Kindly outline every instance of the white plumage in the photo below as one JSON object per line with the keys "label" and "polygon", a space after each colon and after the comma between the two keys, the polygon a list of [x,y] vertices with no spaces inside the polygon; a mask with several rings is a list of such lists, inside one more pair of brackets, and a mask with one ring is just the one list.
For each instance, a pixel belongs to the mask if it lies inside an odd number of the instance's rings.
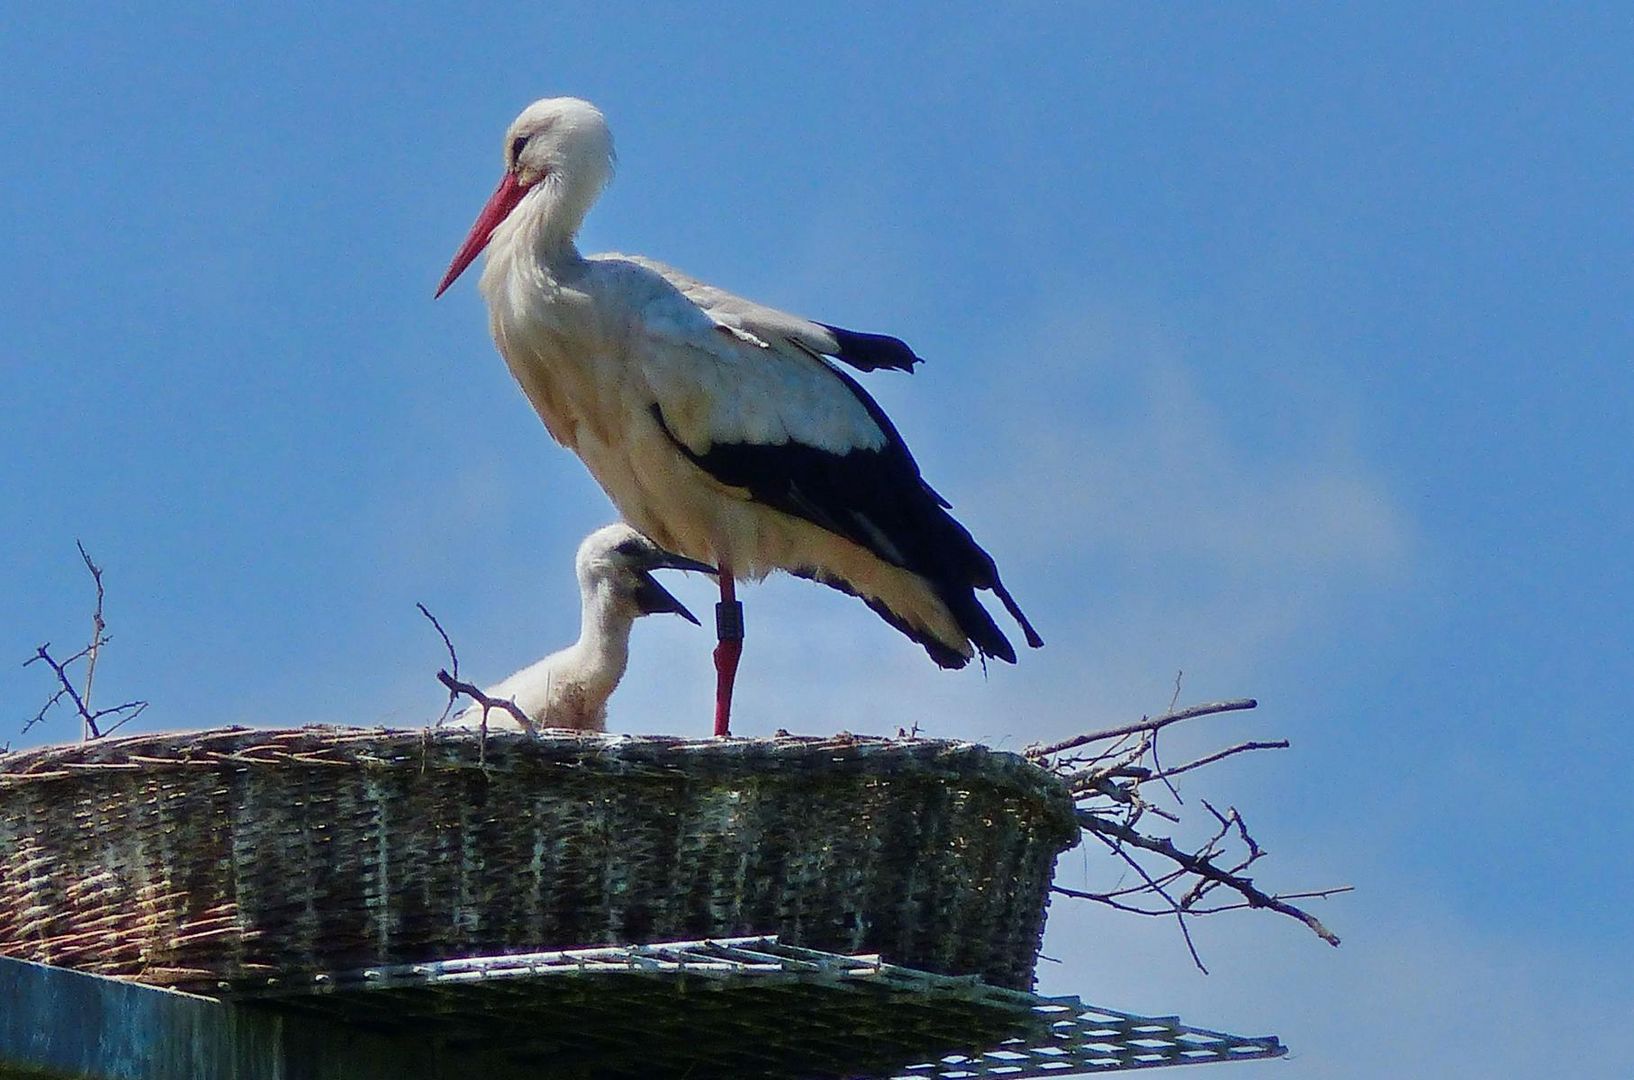
{"label": "white plumage", "polygon": [[[579,455],[628,522],[662,546],[720,567],[724,603],[733,600],[732,583],[784,569],[857,595],[946,667],[960,667],[977,653],[1014,662],[1014,649],[973,594],[975,589],[993,590],[1035,647],[1041,642],[1001,583],[992,560],[949,514],[878,405],[834,361],[865,370],[887,367],[910,371],[920,359],[898,339],[843,330],[752,303],[646,258],[613,254],[582,256],[573,242],[580,223],[612,175],[612,140],[601,114],[586,101],[558,97],[529,105],[507,131],[505,175],[439,287],[439,295],[486,246],[490,253],[481,281],[494,340],[516,379],[555,439]],[[722,671],[722,693],[729,694],[735,651]]]}
{"label": "white plumage", "polygon": [[[593,731],[605,731],[607,701],[625,673],[631,631],[636,618],[646,614],[675,613],[696,624],[698,620],[650,575],[653,569],[668,568],[714,573],[711,567],[664,551],[624,523],[599,528],[582,543],[576,555],[575,568],[581,594],[581,630],[577,642],[530,665],[483,692],[492,700],[514,702],[535,727],[570,728]],[[488,728],[517,730],[520,726],[507,709],[488,709]],[[450,726],[477,727],[482,724],[483,706],[474,704],[449,721]]]}

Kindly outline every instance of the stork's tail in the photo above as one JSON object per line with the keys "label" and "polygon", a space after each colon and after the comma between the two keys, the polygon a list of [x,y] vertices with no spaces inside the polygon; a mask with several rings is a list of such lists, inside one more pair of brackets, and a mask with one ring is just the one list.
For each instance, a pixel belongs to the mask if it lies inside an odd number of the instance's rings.
{"label": "stork's tail", "polygon": [[937,539],[926,548],[933,555],[928,566],[915,569],[931,583],[961,629],[982,656],[1016,663],[1015,649],[976,596],[976,590],[992,591],[1022,630],[1027,646],[1041,648],[1043,641],[1001,580],[994,560],[951,513],[951,505],[926,484],[925,489],[931,500],[924,503],[924,531]]}
{"label": "stork's tail", "polygon": [[1008,612],[1021,628],[1028,646],[1032,648],[1041,648],[1044,642],[1008,591],[998,579],[995,573],[992,589]]}
{"label": "stork's tail", "polygon": [[[984,659],[991,658],[1014,664],[1018,656],[1012,644],[977,597],[976,587],[964,582],[922,579],[941,603],[965,640],[950,643],[918,622],[911,620],[882,599],[864,592],[851,582],[831,572],[809,567],[793,569],[794,575],[815,581],[860,599],[887,623],[922,647],[936,664],[947,669],[961,669],[969,663],[972,651]],[[1001,583],[997,583],[989,586],[1022,628],[1027,644],[1035,649],[1044,643]]]}

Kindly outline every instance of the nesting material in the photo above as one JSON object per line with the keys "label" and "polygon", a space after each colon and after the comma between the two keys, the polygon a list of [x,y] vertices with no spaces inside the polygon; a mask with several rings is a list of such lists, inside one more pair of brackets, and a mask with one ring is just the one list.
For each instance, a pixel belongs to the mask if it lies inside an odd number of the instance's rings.
{"label": "nesting material", "polygon": [[257,985],[310,972],[592,945],[775,934],[788,944],[842,953],[879,953],[889,962],[943,974],[978,974],[997,986],[1030,989],[1055,857],[1078,839],[1071,798],[1058,779],[1014,755],[967,743],[841,737],[727,741],[553,733],[535,737],[315,727],[291,730],[232,729],[128,737],[0,755],[0,954],[192,990]]}

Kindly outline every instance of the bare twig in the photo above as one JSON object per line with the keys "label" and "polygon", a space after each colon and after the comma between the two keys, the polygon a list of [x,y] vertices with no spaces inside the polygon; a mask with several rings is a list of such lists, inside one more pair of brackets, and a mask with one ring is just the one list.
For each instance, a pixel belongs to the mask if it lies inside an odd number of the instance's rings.
{"label": "bare twig", "polygon": [[[416,607],[431,623],[441,638],[449,655],[453,678],[458,679],[459,663],[456,651],[448,635],[436,617],[421,603],[417,602]],[[449,698],[441,715],[431,726],[440,726],[448,719],[457,700],[456,693],[451,690]]]}
{"label": "bare twig", "polygon": [[[96,596],[89,644],[61,662],[52,656],[49,642],[37,647],[35,655],[23,663],[25,667],[43,661],[54,673],[59,686],[34,717],[24,724],[21,730],[25,734],[38,724],[66,697],[73,703],[81,723],[82,739],[87,741],[101,737],[134,719],[147,708],[148,702],[135,700],[104,709],[92,710],[92,691],[97,664],[102,647],[109,643],[104,616],[105,592],[101,568],[92,559],[81,542],[76,539],[76,546],[95,586]],[[85,662],[83,688],[76,688],[68,669],[82,658]],[[97,722],[106,717],[113,717],[115,721],[105,728]]]}
{"label": "bare twig", "polygon": [[[82,698],[82,714],[87,714],[92,697],[92,690],[96,666],[104,636],[106,626],[103,615],[105,594],[102,579],[102,571],[89,556],[81,541],[76,538],[76,546],[93,580],[96,590],[96,603],[93,615],[93,631],[90,644],[85,651],[87,659]],[[81,733],[83,738],[93,737],[95,733],[87,720],[87,730]]]}
{"label": "bare twig", "polygon": [[1173,914],[1195,966],[1206,975],[1208,970],[1201,960],[1186,921],[1186,912],[1170,895],[1165,885],[1155,880],[1142,864],[1126,851],[1119,842],[1115,842],[1103,834],[1096,834],[1108,847],[1133,869],[1145,882],[1150,891],[1167,901],[1167,911]]}
{"label": "bare twig", "polygon": [[[1186,806],[1172,779],[1241,753],[1288,747],[1287,740],[1242,742],[1167,768],[1158,756],[1158,732],[1182,720],[1257,707],[1252,698],[1177,708],[1178,695],[1162,715],[1025,750],[1027,758],[1053,771],[1065,782],[1078,806],[1079,824],[1139,878],[1125,881],[1123,874],[1110,889],[1055,889],[1064,895],[1091,900],[1123,912],[1175,919],[1194,963],[1205,972],[1189,927],[1193,916],[1246,908],[1265,908],[1298,919],[1325,941],[1337,945],[1339,939],[1313,916],[1293,904],[1292,900],[1324,898],[1348,891],[1350,886],[1276,894],[1261,891],[1247,874],[1251,866],[1266,855],[1234,806],[1223,813],[1207,800],[1199,801],[1212,824],[1202,843],[1189,850],[1141,826],[1148,813],[1182,826],[1180,808]],[[1157,780],[1163,787],[1158,793],[1175,808],[1173,812],[1150,797],[1142,786]],[[1213,899],[1217,889],[1232,897],[1223,903]]]}
{"label": "bare twig", "polygon": [[[1169,779],[1162,766],[1158,751],[1158,729],[1153,728],[1145,737],[1149,742],[1154,774],[1164,785],[1177,804],[1184,802],[1177,789]],[[1170,715],[1174,712],[1181,691],[1183,671],[1177,669],[1173,692],[1168,708]]]}
{"label": "bare twig", "polygon": [[[1219,868],[1209,858],[1196,856],[1176,847],[1169,838],[1148,836],[1121,824],[1086,811],[1080,811],[1078,817],[1083,828],[1103,838],[1111,839],[1161,855],[1200,877],[1217,883],[1239,893],[1249,907],[1270,909],[1299,920],[1330,945],[1338,946],[1341,940],[1313,916],[1286,902],[1257,888],[1250,879],[1231,874]],[[1336,888],[1317,892],[1330,895],[1346,889]]]}
{"label": "bare twig", "polygon": [[110,734],[134,719],[142,713],[150,704],[146,701],[133,701],[108,709],[98,710],[93,716],[99,718],[105,715],[115,715],[124,713],[117,721],[102,730],[99,737]]}
{"label": "bare twig", "polygon": [[1154,718],[1143,717],[1140,721],[1119,727],[1085,734],[1042,747],[1029,747],[1024,752],[1025,756],[1032,759],[1047,757],[1062,751],[1113,738],[1149,731],[1155,731],[1177,722],[1213,714],[1254,709],[1258,703],[1252,698],[1192,706]]}
{"label": "bare twig", "polygon": [[[90,651],[84,650],[68,661],[60,663],[53,658],[47,643],[37,647],[36,654],[24,663],[24,668],[42,660],[55,674],[60,686],[35,717],[22,727],[24,733],[43,720],[50,710],[65,696],[73,702],[82,724],[82,730],[86,741],[99,738],[135,718],[149,705],[147,701],[132,701],[93,712],[89,709],[81,692],[75,688],[66,670],[67,665]],[[118,721],[103,731],[97,722],[107,716],[116,716]]]}
{"label": "bare twig", "polygon": [[[78,652],[61,661],[62,665],[66,668],[81,659],[89,656],[93,650],[111,642],[111,637],[103,636],[102,637],[83,648]],[[89,701],[88,695],[85,701]]]}
{"label": "bare twig", "polygon": [[89,712],[80,694],[73,685],[67,674],[64,666],[53,659],[49,652],[49,642],[37,647],[36,655],[22,665],[27,667],[38,661],[44,661],[56,675],[60,688],[51,700],[52,705],[65,694],[72,700],[82,721],[87,738],[99,737],[95,724],[95,719]]}
{"label": "bare twig", "polygon": [[440,726],[448,719],[460,695],[468,696],[482,708],[479,726],[479,753],[485,761],[486,740],[488,731],[488,713],[495,708],[507,711],[523,730],[536,735],[536,726],[513,700],[503,700],[492,698],[474,685],[459,679],[459,661],[451,640],[437,618],[421,603],[416,603],[417,608],[434,626],[448,651],[451,669],[440,669],[435,677],[449,690],[449,697],[442,714],[432,726]]}
{"label": "bare twig", "polygon": [[[1235,826],[1239,833],[1246,852],[1242,858],[1224,870],[1229,875],[1240,875],[1265,853],[1248,831],[1245,823],[1235,807],[1229,808],[1229,814],[1222,814],[1206,800],[1202,800],[1202,804],[1218,823],[1219,828],[1205,843],[1193,853],[1194,858],[1211,859],[1220,852],[1220,846]],[[1180,902],[1184,907],[1191,908],[1205,895],[1221,883],[1216,880],[1199,876]]]}
{"label": "bare twig", "polygon": [[[44,721],[50,710],[65,696],[67,692],[60,684],[58,688],[33,718],[24,724],[20,730],[20,734],[25,735],[35,726]],[[25,667],[39,659],[38,655],[30,660],[24,662]]]}
{"label": "bare twig", "polygon": [[486,715],[489,710],[497,708],[508,712],[524,730],[531,734],[536,733],[535,725],[513,700],[492,698],[473,684],[456,679],[445,670],[438,670],[437,675],[438,680],[449,689],[452,698],[462,694],[470,698],[483,708],[483,722],[486,726]]}
{"label": "bare twig", "polygon": [[1287,739],[1269,741],[1248,741],[1210,754],[1185,764],[1161,772],[1153,773],[1140,779],[1167,779],[1240,753],[1268,749],[1287,749],[1291,744]]}
{"label": "bare twig", "polygon": [[[1279,901],[1302,899],[1325,899],[1333,896],[1355,891],[1355,886],[1346,885],[1308,891],[1276,894],[1272,898]],[[1187,909],[1191,914],[1201,915],[1214,914],[1228,911],[1249,909],[1255,906],[1251,901],[1242,901],[1209,907],[1191,907]]]}
{"label": "bare twig", "polygon": [[[1141,907],[1114,899],[1120,896],[1149,890],[1143,885],[1109,893],[1093,892],[1057,885],[1050,886],[1052,892],[1073,898],[1093,901],[1123,912],[1150,917],[1166,918],[1173,917],[1173,911],[1167,908]],[[1354,891],[1354,887],[1349,885],[1310,891],[1276,894],[1275,898],[1284,901],[1303,899],[1322,899]],[[1189,906],[1185,910],[1188,914],[1200,916],[1249,909],[1254,906],[1248,900],[1207,907]]]}

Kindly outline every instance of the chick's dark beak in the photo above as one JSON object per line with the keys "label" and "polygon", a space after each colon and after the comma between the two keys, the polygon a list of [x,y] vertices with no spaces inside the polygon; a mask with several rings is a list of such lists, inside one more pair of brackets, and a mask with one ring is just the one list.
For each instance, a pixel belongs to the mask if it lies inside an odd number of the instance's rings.
{"label": "chick's dark beak", "polygon": [[671,613],[679,615],[695,625],[699,625],[699,620],[676,598],[653,578],[650,573],[643,571],[637,575],[638,582],[634,592],[634,597],[638,610],[644,615],[664,613]]}
{"label": "chick's dark beak", "polygon": [[639,610],[643,614],[674,613],[696,625],[700,625],[698,619],[654,578],[650,571],[656,569],[671,569],[691,571],[714,575],[719,572],[712,566],[655,547],[649,556],[642,560],[643,566],[638,575],[638,582],[634,595]]}

